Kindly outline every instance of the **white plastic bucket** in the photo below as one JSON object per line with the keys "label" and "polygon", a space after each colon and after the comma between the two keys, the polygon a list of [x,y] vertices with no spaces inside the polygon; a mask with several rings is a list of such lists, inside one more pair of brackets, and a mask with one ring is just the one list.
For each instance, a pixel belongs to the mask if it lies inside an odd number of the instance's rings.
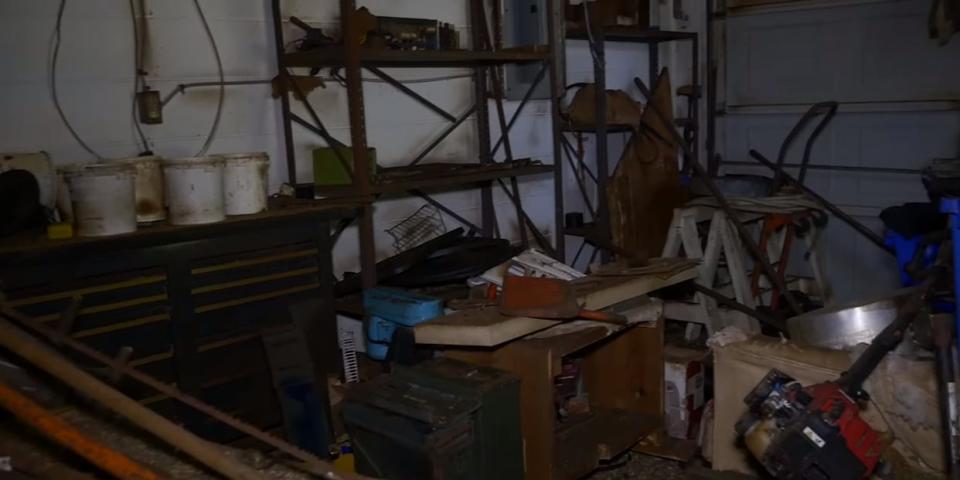
{"label": "white plastic bucket", "polygon": [[265,152],[221,155],[224,159],[224,181],[225,211],[227,215],[243,215],[259,213],[267,209],[269,158]]}
{"label": "white plastic bucket", "polygon": [[137,223],[150,223],[164,220],[166,216],[164,197],[164,184],[161,163],[162,159],[158,156],[143,156],[123,159],[116,162],[132,165],[135,169],[136,174],[135,187]]}
{"label": "white plastic bucket", "polygon": [[137,227],[135,200],[135,170],[132,166],[124,164],[92,164],[64,169],[64,177],[69,187],[74,218],[77,225],[77,235],[87,237],[112,235],[133,232]]}
{"label": "white plastic bucket", "polygon": [[224,220],[223,169],[223,158],[216,156],[165,159],[161,161],[163,169],[166,199],[169,210],[169,222],[175,225],[187,225],[212,223]]}

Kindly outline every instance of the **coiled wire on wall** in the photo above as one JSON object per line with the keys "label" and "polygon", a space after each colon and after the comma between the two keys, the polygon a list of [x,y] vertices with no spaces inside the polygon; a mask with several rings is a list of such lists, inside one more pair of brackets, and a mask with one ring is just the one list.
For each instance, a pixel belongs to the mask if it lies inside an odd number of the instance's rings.
{"label": "coiled wire on wall", "polygon": [[61,31],[63,15],[66,5],[66,0],[61,0],[58,8],[53,38],[53,42],[51,56],[51,63],[49,69],[49,79],[52,101],[60,119],[71,135],[83,149],[98,159],[104,158],[84,141],[76,131],[66,116],[63,110],[59,100],[57,84],[57,71],[61,41]]}
{"label": "coiled wire on wall", "polygon": [[[60,0],[56,17],[48,76],[51,96],[55,109],[61,121],[75,141],[86,151],[99,160],[106,158],[91,147],[78,133],[66,115],[62,107],[59,96],[57,77],[60,49],[62,37],[62,24],[67,0]],[[216,135],[221,121],[225,94],[224,85],[224,72],[219,50],[211,29],[201,6],[198,0],[193,0],[194,5],[213,52],[216,64],[220,86],[216,112],[208,134],[197,156],[205,155],[209,149]],[[142,56],[140,35],[133,0],[129,0],[129,7],[133,23],[134,45],[135,81],[135,92],[143,85],[142,72]],[[136,118],[136,101],[134,100],[132,119],[144,150],[149,150],[148,142]]]}
{"label": "coiled wire on wall", "polygon": [[214,119],[207,137],[197,156],[205,155],[209,149],[216,135],[221,120],[225,94],[224,77],[224,72],[219,50],[212,32],[202,8],[198,0],[193,0],[194,5],[211,46],[217,66],[219,82],[219,91],[217,108]]}

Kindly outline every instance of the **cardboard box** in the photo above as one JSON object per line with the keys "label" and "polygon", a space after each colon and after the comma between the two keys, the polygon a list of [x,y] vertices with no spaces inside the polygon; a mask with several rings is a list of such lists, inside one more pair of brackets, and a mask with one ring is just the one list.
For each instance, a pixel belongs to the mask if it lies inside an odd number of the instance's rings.
{"label": "cardboard box", "polygon": [[679,439],[698,439],[700,422],[707,399],[705,389],[706,374],[704,361],[709,351],[677,347],[667,345],[664,351],[665,421],[666,433],[671,437]]}

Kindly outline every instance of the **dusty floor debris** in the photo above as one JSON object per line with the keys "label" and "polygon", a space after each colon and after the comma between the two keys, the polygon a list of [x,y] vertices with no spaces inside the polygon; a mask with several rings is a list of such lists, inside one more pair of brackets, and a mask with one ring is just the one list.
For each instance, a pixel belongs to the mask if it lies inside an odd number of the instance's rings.
{"label": "dusty floor debris", "polygon": [[617,459],[607,468],[599,470],[590,476],[588,480],[622,480],[629,479],[684,480],[683,467],[679,462],[633,452],[629,452]]}

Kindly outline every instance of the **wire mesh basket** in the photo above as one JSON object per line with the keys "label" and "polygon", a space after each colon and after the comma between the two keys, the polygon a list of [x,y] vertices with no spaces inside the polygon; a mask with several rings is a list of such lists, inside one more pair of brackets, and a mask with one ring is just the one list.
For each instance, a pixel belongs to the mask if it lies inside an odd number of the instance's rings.
{"label": "wire mesh basket", "polygon": [[447,230],[441,213],[437,207],[425,203],[411,215],[393,226],[385,230],[393,239],[393,248],[399,253],[445,233]]}

